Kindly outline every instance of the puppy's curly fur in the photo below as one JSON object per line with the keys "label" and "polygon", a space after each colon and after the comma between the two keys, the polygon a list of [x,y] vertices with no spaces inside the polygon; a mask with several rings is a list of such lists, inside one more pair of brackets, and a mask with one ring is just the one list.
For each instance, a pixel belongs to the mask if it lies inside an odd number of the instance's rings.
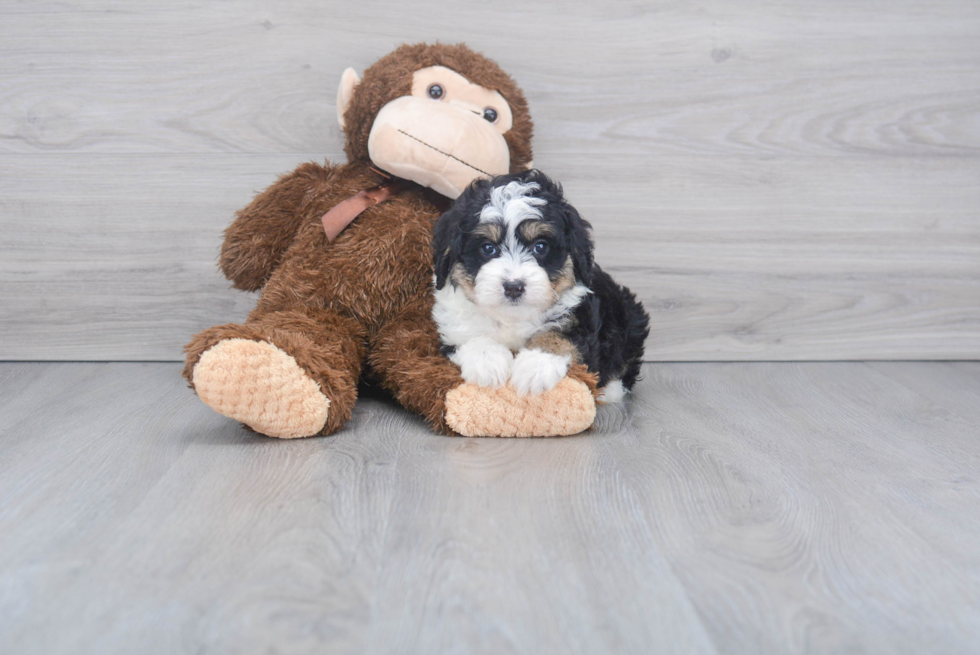
{"label": "puppy's curly fur", "polygon": [[599,386],[606,387],[608,399],[617,399],[637,381],[650,319],[632,292],[617,283],[594,262],[591,227],[564,198],[561,187],[536,169],[474,182],[439,220],[434,230],[435,298],[433,313],[443,344],[443,352],[460,366],[465,380],[492,387],[509,383],[522,393],[539,393],[553,387],[564,376],[569,366],[580,362],[599,375]]}

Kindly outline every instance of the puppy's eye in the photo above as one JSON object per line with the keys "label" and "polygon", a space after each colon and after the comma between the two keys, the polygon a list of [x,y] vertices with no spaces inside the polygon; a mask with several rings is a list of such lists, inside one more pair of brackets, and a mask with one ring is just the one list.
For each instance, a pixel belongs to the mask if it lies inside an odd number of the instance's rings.
{"label": "puppy's eye", "polygon": [[538,241],[533,244],[532,250],[535,255],[543,256],[548,253],[549,248],[548,244],[544,241]]}
{"label": "puppy's eye", "polygon": [[432,84],[427,88],[427,93],[430,98],[438,100],[444,95],[444,90],[442,86],[438,84]]}
{"label": "puppy's eye", "polygon": [[497,121],[498,115],[497,111],[490,107],[486,107],[483,112],[483,117],[489,122],[494,123]]}
{"label": "puppy's eye", "polygon": [[487,242],[481,246],[481,251],[484,255],[488,257],[492,257],[497,255],[499,251],[497,246],[491,243]]}

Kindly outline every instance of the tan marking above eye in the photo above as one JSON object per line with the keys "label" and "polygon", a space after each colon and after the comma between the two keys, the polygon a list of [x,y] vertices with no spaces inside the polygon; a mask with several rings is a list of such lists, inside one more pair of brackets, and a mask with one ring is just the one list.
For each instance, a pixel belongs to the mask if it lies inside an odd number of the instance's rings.
{"label": "tan marking above eye", "polygon": [[473,235],[480,237],[481,236],[495,243],[501,241],[503,237],[503,227],[498,223],[486,223],[478,225],[473,231]]}
{"label": "tan marking above eye", "polygon": [[553,237],[556,236],[556,230],[552,224],[544,221],[534,220],[525,220],[518,226],[518,230],[521,236],[525,241],[530,242],[540,238],[549,236]]}

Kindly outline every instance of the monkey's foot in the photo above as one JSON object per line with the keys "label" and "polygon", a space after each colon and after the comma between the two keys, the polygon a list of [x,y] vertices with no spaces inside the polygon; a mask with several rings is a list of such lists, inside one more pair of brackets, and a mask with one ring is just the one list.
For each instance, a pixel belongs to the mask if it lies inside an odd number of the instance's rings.
{"label": "monkey's foot", "polygon": [[538,436],[545,437],[577,434],[589,428],[595,419],[596,407],[593,392],[584,381],[565,376],[553,389],[537,395],[524,395],[517,393],[510,385],[494,389],[466,383],[450,391],[446,397],[446,421],[452,430],[464,436],[527,437]]}
{"label": "monkey's foot", "polygon": [[240,338],[232,338],[221,341],[202,354],[193,371],[193,385],[198,396],[215,411],[245,424],[260,433],[271,437],[286,438],[308,437],[318,434],[325,425],[330,401],[321,391],[319,385],[299,366],[294,358],[270,343]]}

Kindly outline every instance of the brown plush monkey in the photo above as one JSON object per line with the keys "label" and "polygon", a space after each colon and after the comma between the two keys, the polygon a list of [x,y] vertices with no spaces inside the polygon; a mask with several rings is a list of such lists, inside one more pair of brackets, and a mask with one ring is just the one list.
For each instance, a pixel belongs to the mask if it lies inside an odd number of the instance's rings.
{"label": "brown plush monkey", "polygon": [[201,399],[215,410],[269,436],[287,438],[330,434],[341,428],[351,416],[359,377],[363,375],[387,388],[404,407],[422,414],[437,431],[475,436],[546,436],[576,433],[591,426],[595,411],[595,377],[579,366],[554,389],[538,396],[519,396],[511,388],[489,389],[463,383],[457,367],[439,354],[440,341],[431,314],[432,259],[430,242],[432,224],[474,177],[522,170],[530,164],[532,125],[522,91],[495,63],[461,45],[419,45],[400,47],[371,66],[360,81],[350,68],[344,73],[338,95],[338,117],[346,135],[347,165],[303,164],[256,197],[226,231],[219,265],[236,288],[263,293],[245,324],[227,324],[203,330],[186,346],[187,358],[183,374]]}

